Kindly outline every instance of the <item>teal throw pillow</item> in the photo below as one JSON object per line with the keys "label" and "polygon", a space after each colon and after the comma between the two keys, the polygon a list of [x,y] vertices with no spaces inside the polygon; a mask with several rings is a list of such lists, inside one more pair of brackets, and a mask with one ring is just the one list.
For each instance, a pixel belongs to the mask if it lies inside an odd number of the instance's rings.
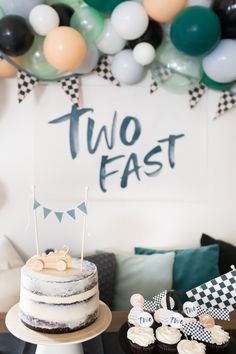
{"label": "teal throw pillow", "polygon": [[150,256],[146,255],[130,255],[120,254],[116,255],[117,265],[117,275],[114,299],[114,310],[128,310],[131,308],[130,301],[131,294],[138,293],[143,295],[145,299],[150,299],[163,290],[169,290],[172,288],[173,272],[173,268],[175,253],[173,252],[169,252],[164,254],[154,254]]}
{"label": "teal throw pillow", "polygon": [[138,247],[135,248],[135,254],[140,255],[144,255],[162,254],[167,252],[174,251],[175,253],[175,257],[173,277],[173,288],[177,291],[181,298],[183,302],[188,299],[186,293],[189,290],[218,276],[219,276],[219,269],[218,265],[219,257],[219,245],[212,245],[210,246],[188,249],[164,250],[150,249]]}

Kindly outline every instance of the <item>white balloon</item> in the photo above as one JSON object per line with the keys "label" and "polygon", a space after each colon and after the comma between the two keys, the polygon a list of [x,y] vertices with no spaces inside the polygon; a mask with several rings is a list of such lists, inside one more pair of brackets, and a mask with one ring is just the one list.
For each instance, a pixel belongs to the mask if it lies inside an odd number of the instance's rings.
{"label": "white balloon", "polygon": [[236,80],[236,41],[232,39],[225,39],[220,42],[216,49],[203,59],[203,68],[208,77],[214,81],[221,83],[225,83],[230,82]]}
{"label": "white balloon", "polygon": [[121,83],[127,84],[130,85],[135,84],[142,80],[143,77],[145,73],[145,68],[141,65],[137,63],[134,59],[132,50],[126,49],[115,55],[112,62],[111,68],[113,76]]}
{"label": "white balloon", "polygon": [[126,1],[119,4],[113,11],[111,17],[111,21],[114,28],[121,37],[127,40],[132,40],[137,38],[141,36],[146,30],[148,26],[149,21],[147,13],[145,11],[143,6],[137,2],[131,1]]}
{"label": "white balloon", "polygon": [[45,36],[53,29],[59,26],[60,19],[58,14],[51,6],[42,4],[35,7],[31,10],[29,17],[29,21],[33,29],[36,33],[40,35]]}
{"label": "white balloon", "polygon": [[104,28],[102,33],[100,37],[95,41],[96,44],[98,49],[102,52],[106,54],[113,55],[121,51],[124,47],[126,43],[126,40],[120,37],[118,33],[116,32],[109,19],[108,18],[105,22]]}
{"label": "white balloon", "polygon": [[28,19],[29,14],[33,7],[34,8],[36,6],[45,2],[45,0],[0,0],[0,6],[3,10],[6,15],[18,15],[23,17],[26,19]]}
{"label": "white balloon", "polygon": [[89,44],[91,45],[87,46],[87,52],[85,60],[82,63],[75,71],[76,72],[80,74],[86,74],[91,72],[96,66],[98,62],[99,57],[99,53],[97,47],[93,44]]}
{"label": "white balloon", "polygon": [[212,0],[188,0],[188,6],[199,6],[210,7],[212,3]]}
{"label": "white balloon", "polygon": [[145,42],[141,42],[135,46],[133,50],[133,54],[135,61],[141,65],[148,65],[154,60],[155,56],[155,50],[153,46],[149,43]]}

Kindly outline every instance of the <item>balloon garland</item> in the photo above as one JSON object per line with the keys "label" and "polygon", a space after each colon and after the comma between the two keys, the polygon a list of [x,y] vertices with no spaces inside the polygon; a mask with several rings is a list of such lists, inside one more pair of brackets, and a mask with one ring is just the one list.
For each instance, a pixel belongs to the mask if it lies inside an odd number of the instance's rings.
{"label": "balloon garland", "polygon": [[151,71],[153,79],[159,86],[176,93],[187,93],[199,84],[203,84],[213,90],[230,90],[235,91],[236,73],[236,0],[128,0],[26,0],[0,0],[0,50],[3,57],[0,61],[0,77],[14,76],[18,68],[42,81],[52,81],[68,77],[75,74],[82,75],[88,74],[95,70],[100,57],[107,55],[112,56],[111,67],[111,72],[114,78],[121,84],[132,85],[136,84],[142,80],[147,70]]}

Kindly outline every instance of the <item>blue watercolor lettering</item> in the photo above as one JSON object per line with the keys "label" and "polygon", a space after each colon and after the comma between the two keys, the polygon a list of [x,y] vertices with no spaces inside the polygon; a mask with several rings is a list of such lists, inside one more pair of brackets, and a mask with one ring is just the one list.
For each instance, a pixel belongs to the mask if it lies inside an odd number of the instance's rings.
{"label": "blue watercolor lettering", "polygon": [[161,162],[157,161],[154,161],[150,159],[156,154],[162,152],[160,145],[155,146],[150,152],[148,152],[144,159],[144,164],[150,166],[156,165],[159,166],[157,169],[152,172],[144,172],[147,176],[152,177],[156,176],[161,172],[163,165]]}
{"label": "blue watercolor lettering", "polygon": [[176,140],[185,136],[184,134],[179,134],[181,135],[169,135],[169,137],[165,139],[159,140],[157,141],[160,143],[168,142],[168,153],[169,163],[171,168],[174,168],[175,164],[174,154],[175,148],[175,142]]}
{"label": "blue watercolor lettering", "polygon": [[[129,116],[128,116],[126,117],[125,117],[121,125],[120,130],[120,139],[123,144],[128,146],[132,145],[137,141],[140,136],[141,132],[141,126],[139,121],[137,118]],[[133,135],[130,140],[131,141],[128,141],[127,136],[127,130],[129,126],[133,121],[134,125],[134,130]]]}
{"label": "blue watercolor lettering", "polygon": [[[138,161],[137,156],[135,153],[132,153],[129,158],[125,167],[122,178],[121,179],[121,186],[122,188],[126,188],[128,183],[128,178],[130,174],[135,173],[138,180],[140,181],[139,169],[142,167],[138,165]],[[133,166],[133,167],[131,170],[130,166],[132,162]]]}
{"label": "blue watercolor lettering", "polygon": [[112,172],[108,173],[106,173],[106,165],[112,162],[121,158],[125,157],[125,155],[119,155],[109,159],[107,155],[103,155],[105,156],[102,156],[100,168],[100,180],[99,178],[100,183],[100,187],[103,192],[106,192],[107,190],[105,186],[105,182],[106,178],[107,177],[116,173],[120,171],[118,170],[113,170]]}

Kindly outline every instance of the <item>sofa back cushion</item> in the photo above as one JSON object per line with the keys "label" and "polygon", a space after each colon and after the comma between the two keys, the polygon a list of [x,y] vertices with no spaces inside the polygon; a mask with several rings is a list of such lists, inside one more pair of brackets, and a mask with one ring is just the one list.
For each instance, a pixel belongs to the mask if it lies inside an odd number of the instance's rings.
{"label": "sofa back cushion", "polygon": [[173,264],[174,264],[175,252],[169,252],[164,254],[154,254],[150,256],[144,255],[134,255],[118,254],[116,255],[117,265],[117,272],[114,303],[114,310],[126,310],[130,309],[130,298],[132,294],[139,293],[143,295],[145,299],[150,299],[163,290],[170,290],[172,287]]}

